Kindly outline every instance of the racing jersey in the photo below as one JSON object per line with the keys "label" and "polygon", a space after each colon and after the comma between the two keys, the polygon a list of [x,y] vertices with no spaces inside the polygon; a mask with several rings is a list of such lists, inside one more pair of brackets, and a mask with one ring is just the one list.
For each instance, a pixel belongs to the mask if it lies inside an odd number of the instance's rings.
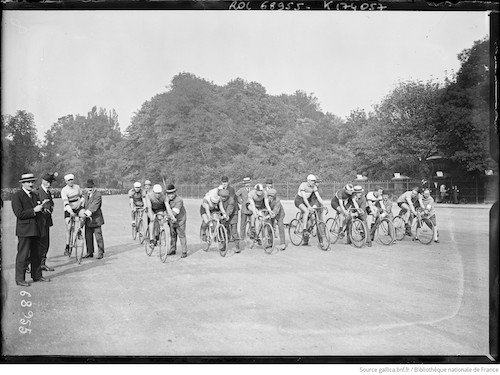
{"label": "racing jersey", "polygon": [[318,190],[317,186],[315,186],[311,187],[307,182],[304,182],[300,184],[298,191],[298,195],[302,197],[301,192],[303,192],[306,198],[309,199],[313,193],[317,192]]}
{"label": "racing jersey", "polygon": [[404,203],[408,201],[409,198],[414,205],[418,200],[419,194],[415,195],[415,197],[412,197],[412,191],[406,191],[406,192],[400,195],[397,200],[397,203]]}
{"label": "racing jersey", "polygon": [[157,198],[154,192],[150,192],[152,193],[147,194],[147,198],[150,202],[151,208],[154,213],[161,211],[166,211],[165,201],[165,197],[162,192],[158,198]]}
{"label": "racing jersey", "polygon": [[345,203],[350,199],[352,198],[352,195],[348,194],[346,190],[344,188],[339,190],[338,190],[335,195],[335,197],[340,201],[341,199]]}
{"label": "racing jersey", "polygon": [[145,195],[142,190],[142,189],[137,192],[134,188],[133,188],[129,190],[128,194],[129,198],[133,199],[133,205],[137,207],[143,207],[143,197],[145,197]]}
{"label": "racing jersey", "polygon": [[251,198],[254,202],[256,207],[265,207],[264,199],[267,197],[267,191],[264,190],[262,195],[260,196],[258,196],[256,190],[252,190],[248,193],[248,197],[249,201]]}
{"label": "racing jersey", "polygon": [[67,185],[61,189],[61,198],[63,202],[65,211],[68,206],[74,211],[81,207],[83,202],[82,201],[82,192],[79,186],[75,184],[71,187]]}
{"label": "racing jersey", "polygon": [[212,199],[218,197],[218,193],[219,189],[218,187],[208,191],[204,197],[202,203],[207,203],[209,207],[210,211],[215,210],[219,208],[219,203],[214,203],[213,204]]}

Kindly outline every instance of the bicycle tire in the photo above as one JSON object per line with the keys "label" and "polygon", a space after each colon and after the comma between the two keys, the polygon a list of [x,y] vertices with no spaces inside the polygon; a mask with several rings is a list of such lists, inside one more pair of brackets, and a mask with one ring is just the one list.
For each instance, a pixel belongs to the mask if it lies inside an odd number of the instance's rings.
{"label": "bicycle tire", "polygon": [[329,250],[330,246],[330,240],[326,226],[327,225],[323,222],[317,222],[318,245],[321,250],[325,251]]}
{"label": "bicycle tire", "polygon": [[393,220],[393,224],[395,231],[395,236],[396,240],[400,241],[404,239],[406,231],[405,222],[403,218],[401,216],[397,215]]}
{"label": "bicycle tire", "polygon": [[434,225],[429,219],[425,218],[421,220],[421,226],[417,228],[416,232],[419,240],[422,244],[428,245],[433,242],[432,241],[434,237]]}
{"label": "bicycle tire", "polygon": [[264,247],[264,251],[268,254],[272,254],[275,248],[274,243],[274,229],[273,229],[271,224],[267,222],[263,224],[263,228],[261,230],[261,236],[262,246]]}
{"label": "bicycle tire", "polygon": [[137,220],[134,220],[134,224],[136,225],[131,225],[132,232],[132,236],[133,240],[136,240],[137,236]]}
{"label": "bicycle tire", "polygon": [[248,220],[245,225],[244,234],[246,243],[248,246],[252,246],[253,244],[253,240],[251,230],[251,224],[250,220]]}
{"label": "bicycle tire", "polygon": [[217,227],[217,239],[219,248],[219,252],[222,257],[225,257],[227,253],[228,249],[228,234],[226,229],[223,225],[219,224]]}
{"label": "bicycle tire", "polygon": [[70,258],[72,254],[74,246],[74,221],[73,221],[70,226],[69,242],[68,257]]}
{"label": "bicycle tire", "polygon": [[[206,252],[210,247],[210,236],[208,232],[208,226],[204,231],[202,227],[200,227],[200,242],[202,245],[202,250]],[[203,239],[203,232],[205,232],[205,242]]]}
{"label": "bicycle tire", "polygon": [[301,245],[303,241],[302,232],[302,222],[297,220],[298,219],[294,219],[290,222],[289,227],[289,237],[292,244],[296,246],[300,246]]}
{"label": "bicycle tire", "polygon": [[155,248],[150,246],[149,225],[146,231],[145,236],[146,239],[148,239],[144,241],[146,255],[151,256]]}
{"label": "bicycle tire", "polygon": [[76,263],[80,264],[83,258],[84,246],[84,239],[82,234],[80,230],[76,236],[74,241],[75,247],[75,259]]}
{"label": "bicycle tire", "polygon": [[143,221],[144,220],[140,219],[137,227],[138,237],[139,235],[139,240],[140,244],[143,244],[145,239],[145,235],[143,233]]}
{"label": "bicycle tire", "polygon": [[327,219],[326,226],[328,233],[329,240],[330,244],[335,244],[339,238],[340,232],[340,218],[337,214],[337,216]]}
{"label": "bicycle tire", "polygon": [[365,223],[361,220],[356,218],[352,220],[352,222],[350,226],[349,234],[351,241],[351,242],[355,247],[360,248],[364,246],[366,242],[367,236],[367,229]]}
{"label": "bicycle tire", "polygon": [[396,238],[394,225],[393,224],[388,218],[384,218],[380,220],[376,230],[377,238],[383,245],[389,245],[393,244]]}
{"label": "bicycle tire", "polygon": [[167,259],[169,248],[168,244],[167,243],[166,232],[163,228],[163,230],[160,230],[158,242],[160,259],[162,263],[165,263]]}

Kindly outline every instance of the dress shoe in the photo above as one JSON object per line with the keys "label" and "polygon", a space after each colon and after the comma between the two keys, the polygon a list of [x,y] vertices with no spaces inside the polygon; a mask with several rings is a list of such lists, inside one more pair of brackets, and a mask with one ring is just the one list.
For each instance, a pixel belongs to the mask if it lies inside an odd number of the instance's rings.
{"label": "dress shoe", "polygon": [[176,251],[172,251],[168,253],[166,254],[168,255],[175,255],[176,253]]}
{"label": "dress shoe", "polygon": [[30,286],[30,283],[29,283],[25,281],[16,281],[16,283],[17,285],[26,287]]}
{"label": "dress shoe", "polygon": [[49,282],[52,280],[43,277],[43,276],[35,280],[32,281],[36,282]]}
{"label": "dress shoe", "polygon": [[91,253],[92,254],[87,254],[84,256],[82,257],[85,258],[93,258],[93,254]]}
{"label": "dress shoe", "polygon": [[42,265],[41,267],[43,271],[54,271],[54,268],[52,268],[46,265]]}
{"label": "dress shoe", "polygon": [[98,254],[97,259],[102,259],[103,258],[103,254]]}
{"label": "dress shoe", "polygon": [[182,253],[181,258],[183,258],[187,257],[187,253]]}

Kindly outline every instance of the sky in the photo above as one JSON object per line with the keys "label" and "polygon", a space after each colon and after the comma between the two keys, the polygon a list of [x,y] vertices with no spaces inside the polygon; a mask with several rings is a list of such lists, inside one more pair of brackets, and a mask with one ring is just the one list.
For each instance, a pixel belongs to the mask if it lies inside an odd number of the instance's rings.
{"label": "sky", "polygon": [[121,130],[125,132],[133,116],[143,103],[157,94],[167,91],[172,78],[180,72],[188,72],[222,86],[237,77],[262,84],[270,95],[292,94],[298,89],[317,96],[322,110],[345,118],[355,108],[369,110],[383,99],[400,81],[433,79],[440,81],[459,69],[458,54],[476,41],[488,36],[489,24],[487,12],[244,12],[218,11],[3,11],[2,26],[2,114],[12,114],[21,109],[33,113],[40,140],[56,119],[69,114],[86,115],[94,106],[117,110]]}

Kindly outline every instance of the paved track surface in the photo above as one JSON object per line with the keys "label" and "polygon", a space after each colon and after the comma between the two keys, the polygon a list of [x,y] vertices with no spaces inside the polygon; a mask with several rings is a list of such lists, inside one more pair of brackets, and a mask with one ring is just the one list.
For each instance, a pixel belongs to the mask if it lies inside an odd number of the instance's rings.
{"label": "paved track surface", "polygon": [[[16,250],[15,219],[8,201],[2,211],[2,321],[3,351],[5,355],[69,355],[86,356],[109,355],[399,355],[485,355],[488,350],[488,209],[468,207],[439,207],[437,211],[441,243],[426,246],[406,239],[392,246],[375,245],[371,248],[356,249],[342,241],[326,252],[320,250],[313,238],[309,247],[295,247],[289,244],[286,250],[269,256],[259,247],[235,254],[231,249],[225,259],[215,251],[203,252],[199,243],[199,200],[185,200],[188,217],[188,257],[171,263],[161,264],[157,252],[148,258],[142,246],[131,238],[127,196],[105,196],[103,200],[105,259],[87,259],[79,266],[62,254],[64,249],[62,203],[56,200],[52,240],[48,262],[56,271],[43,273],[52,279],[52,283],[35,283],[27,288],[15,286],[14,265]],[[34,313],[30,326],[31,334],[19,334],[20,319],[30,310]],[[285,202],[286,223],[297,213],[292,202]],[[23,299],[32,302],[31,308],[21,306]],[[31,297],[21,297],[21,290],[29,291]]]}

